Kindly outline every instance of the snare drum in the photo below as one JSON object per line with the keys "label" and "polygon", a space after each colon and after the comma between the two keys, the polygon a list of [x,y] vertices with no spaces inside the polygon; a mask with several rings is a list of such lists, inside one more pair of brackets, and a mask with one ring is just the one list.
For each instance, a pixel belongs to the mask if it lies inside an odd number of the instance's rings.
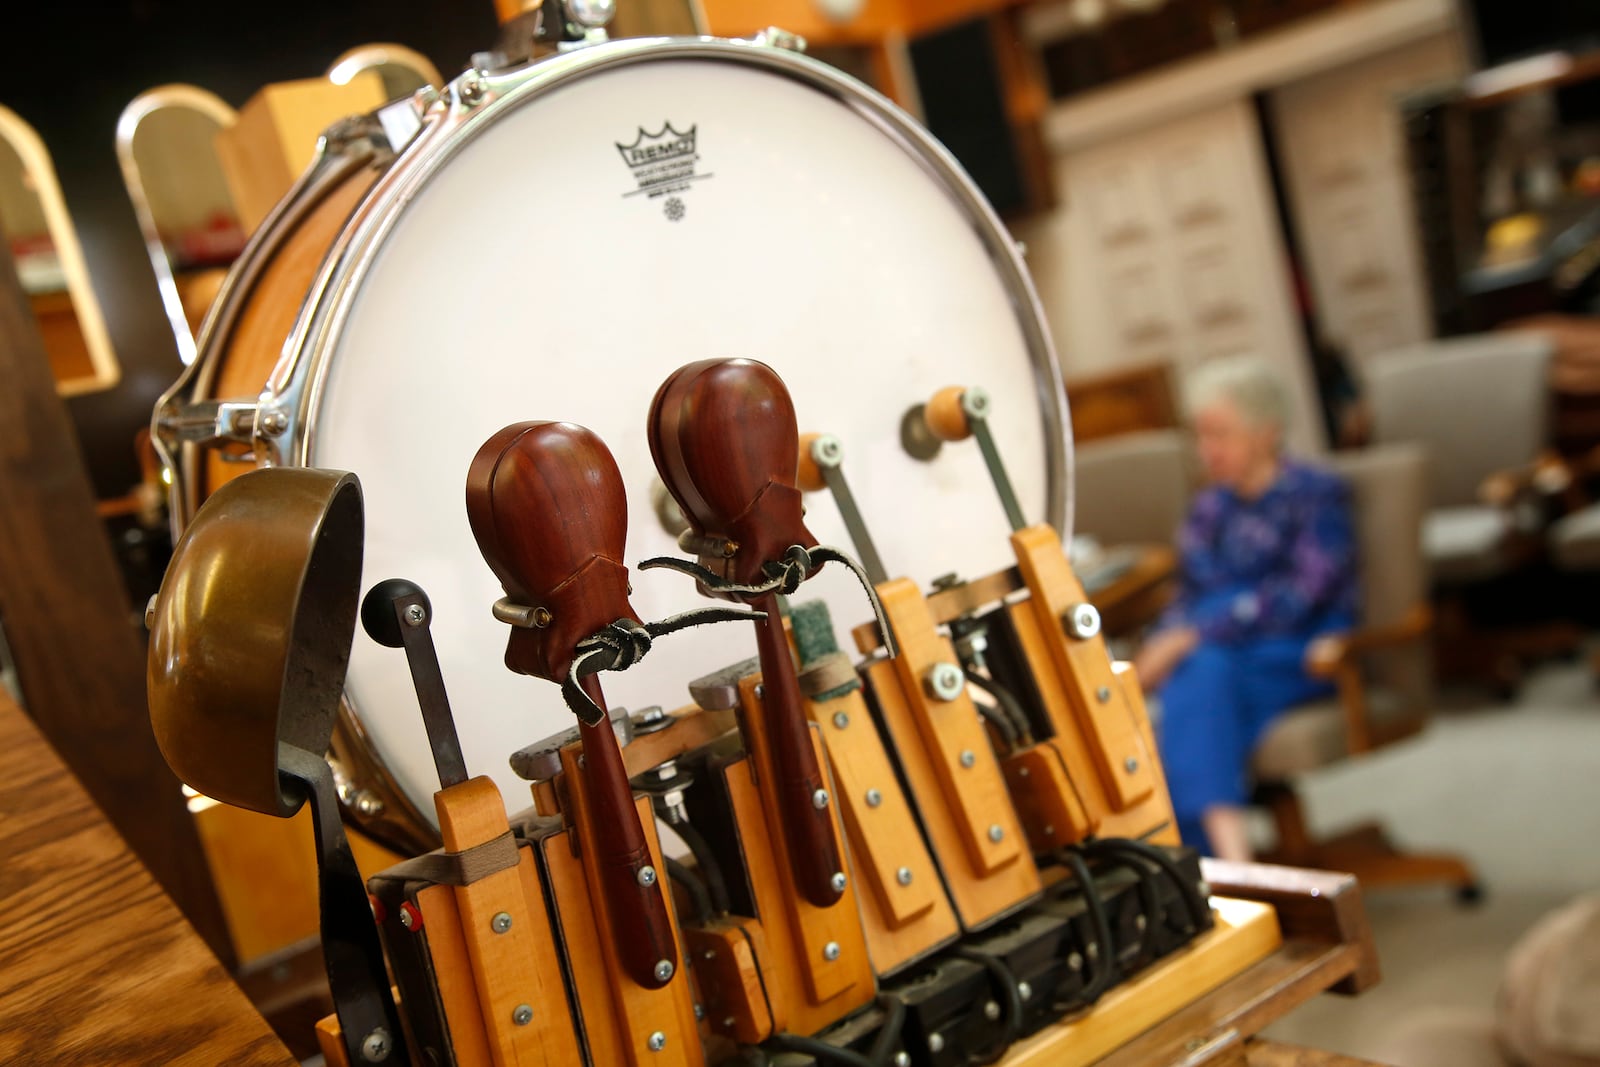
{"label": "snare drum", "polygon": [[[360,475],[368,514],[364,588],[395,575],[417,580],[434,602],[433,630],[469,770],[494,777],[514,811],[527,799],[508,754],[571,723],[555,687],[508,672],[500,662],[506,634],[489,609],[502,592],[475,547],[462,500],[467,467],[478,446],[505,423],[533,419],[573,420],[594,429],[611,446],[629,486],[629,559],[681,554],[651,505],[654,473],[643,427],[651,395],[668,373],[689,360],[743,355],[771,363],[790,385],[802,429],[839,436],[847,472],[889,572],[927,580],[959,568],[967,577],[1010,565],[1007,525],[976,449],[959,449],[921,465],[901,447],[902,414],[942,384],[983,384],[994,397],[993,428],[1028,516],[1068,525],[1069,431],[1060,372],[1019,249],[951,156],[890,102],[839,72],[774,42],[688,39],[614,40],[503,72],[470,71],[450,85],[341,128],[241,258],[202,331],[200,357],[158,407],[156,425],[173,468],[178,521],[243,462],[335,467]],[[410,846],[429,840],[436,773],[409,679],[390,653],[358,636],[348,675],[344,766],[390,819],[388,838]],[[605,680],[612,707],[686,704],[686,681],[751,654],[744,628],[714,627],[674,637],[633,670]],[[649,619],[696,605],[692,583],[668,573],[636,575],[633,605]],[[827,597],[842,631],[866,612],[849,576],[820,577],[806,592]],[[807,520],[821,541],[848,547],[847,533],[830,503]]]}

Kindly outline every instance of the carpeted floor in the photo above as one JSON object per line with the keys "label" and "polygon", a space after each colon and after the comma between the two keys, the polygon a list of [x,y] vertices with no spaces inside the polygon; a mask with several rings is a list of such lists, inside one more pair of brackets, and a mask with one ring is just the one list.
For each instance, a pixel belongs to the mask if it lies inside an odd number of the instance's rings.
{"label": "carpeted floor", "polygon": [[1303,782],[1307,809],[1316,829],[1325,831],[1380,814],[1404,846],[1462,853],[1475,864],[1488,896],[1476,907],[1461,907],[1445,889],[1371,894],[1367,899],[1383,971],[1382,984],[1358,998],[1319,997],[1268,1031],[1282,1040],[1408,1067],[1404,1048],[1415,1045],[1417,1032],[1444,1014],[1490,1022],[1504,957],[1521,934],[1541,915],[1578,893],[1600,891],[1600,696],[1585,664],[1549,666],[1529,678],[1515,704],[1470,706],[1442,712],[1425,735],[1375,756],[1320,773]]}

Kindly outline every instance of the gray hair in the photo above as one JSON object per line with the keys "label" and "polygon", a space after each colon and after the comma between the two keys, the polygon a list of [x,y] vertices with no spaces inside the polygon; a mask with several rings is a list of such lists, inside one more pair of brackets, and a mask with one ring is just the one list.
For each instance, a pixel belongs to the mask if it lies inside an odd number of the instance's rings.
{"label": "gray hair", "polygon": [[1241,354],[1207,361],[1185,375],[1184,390],[1185,406],[1190,417],[1220,400],[1229,400],[1246,422],[1256,426],[1273,425],[1282,433],[1287,430],[1290,418],[1289,396],[1280,376],[1260,358]]}

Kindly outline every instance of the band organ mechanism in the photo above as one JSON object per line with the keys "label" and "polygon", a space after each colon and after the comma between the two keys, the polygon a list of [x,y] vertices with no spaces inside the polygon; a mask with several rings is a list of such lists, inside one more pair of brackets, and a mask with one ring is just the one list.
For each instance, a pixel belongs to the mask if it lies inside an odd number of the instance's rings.
{"label": "band organ mechanism", "polygon": [[[440,778],[435,803],[443,846],[373,877],[368,912],[336,820],[320,819],[326,961],[338,1011],[318,1029],[329,1062],[447,1064],[960,1064],[995,1061],[1015,1042],[1093,1006],[1108,989],[1210,929],[1213,918],[1194,854],[1180,846],[1137,679],[1111,656],[1054,529],[1025,522],[986,422],[991,403],[980,388],[942,390],[925,405],[926,430],[944,442],[976,437],[1012,527],[1015,568],[925,596],[914,577],[888,577],[845,479],[843,441],[799,433],[790,394],[770,367],[741,359],[690,363],[658,390],[645,428],[659,474],[690,524],[679,543],[692,557],[645,561],[690,578],[706,599],[669,619],[645,622],[630,607],[623,478],[604,443],[587,429],[564,422],[515,423],[486,441],[467,472],[466,511],[483,556],[507,594],[488,610],[507,626],[506,668],[560,690],[577,721],[570,731],[516,750],[510,762],[531,783],[532,807],[508,814],[494,783],[465,767],[431,633],[428,593],[401,577],[368,589],[358,615],[372,641],[404,650]],[[190,774],[184,730],[230,731],[249,709],[219,706],[208,686],[249,632],[225,582],[195,600],[199,575],[240,571],[248,540],[275,545],[279,597],[281,684],[238,742],[280,776],[275,787],[219,795],[279,816],[327,793],[303,756],[325,748],[355,626],[361,554],[360,484],[335,472],[272,467],[235,478],[202,507],[186,532],[152,615],[152,714],[170,762]],[[689,702],[670,711],[607,709],[601,672],[625,670],[679,628],[717,624],[729,647],[755,655],[688,684]],[[838,648],[826,605],[805,599],[805,582],[827,565],[856,571],[866,588],[856,660]],[[804,524],[803,491],[830,490],[863,559],[816,543]],[[663,847],[662,825],[684,846]]]}

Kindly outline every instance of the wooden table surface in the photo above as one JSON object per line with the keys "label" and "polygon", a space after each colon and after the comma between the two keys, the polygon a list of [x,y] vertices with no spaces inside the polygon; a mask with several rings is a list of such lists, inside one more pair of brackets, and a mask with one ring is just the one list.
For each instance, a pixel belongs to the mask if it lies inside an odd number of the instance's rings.
{"label": "wooden table surface", "polygon": [[11,1065],[194,1064],[287,1065],[295,1060],[17,705],[0,690],[0,885],[0,1063]]}

